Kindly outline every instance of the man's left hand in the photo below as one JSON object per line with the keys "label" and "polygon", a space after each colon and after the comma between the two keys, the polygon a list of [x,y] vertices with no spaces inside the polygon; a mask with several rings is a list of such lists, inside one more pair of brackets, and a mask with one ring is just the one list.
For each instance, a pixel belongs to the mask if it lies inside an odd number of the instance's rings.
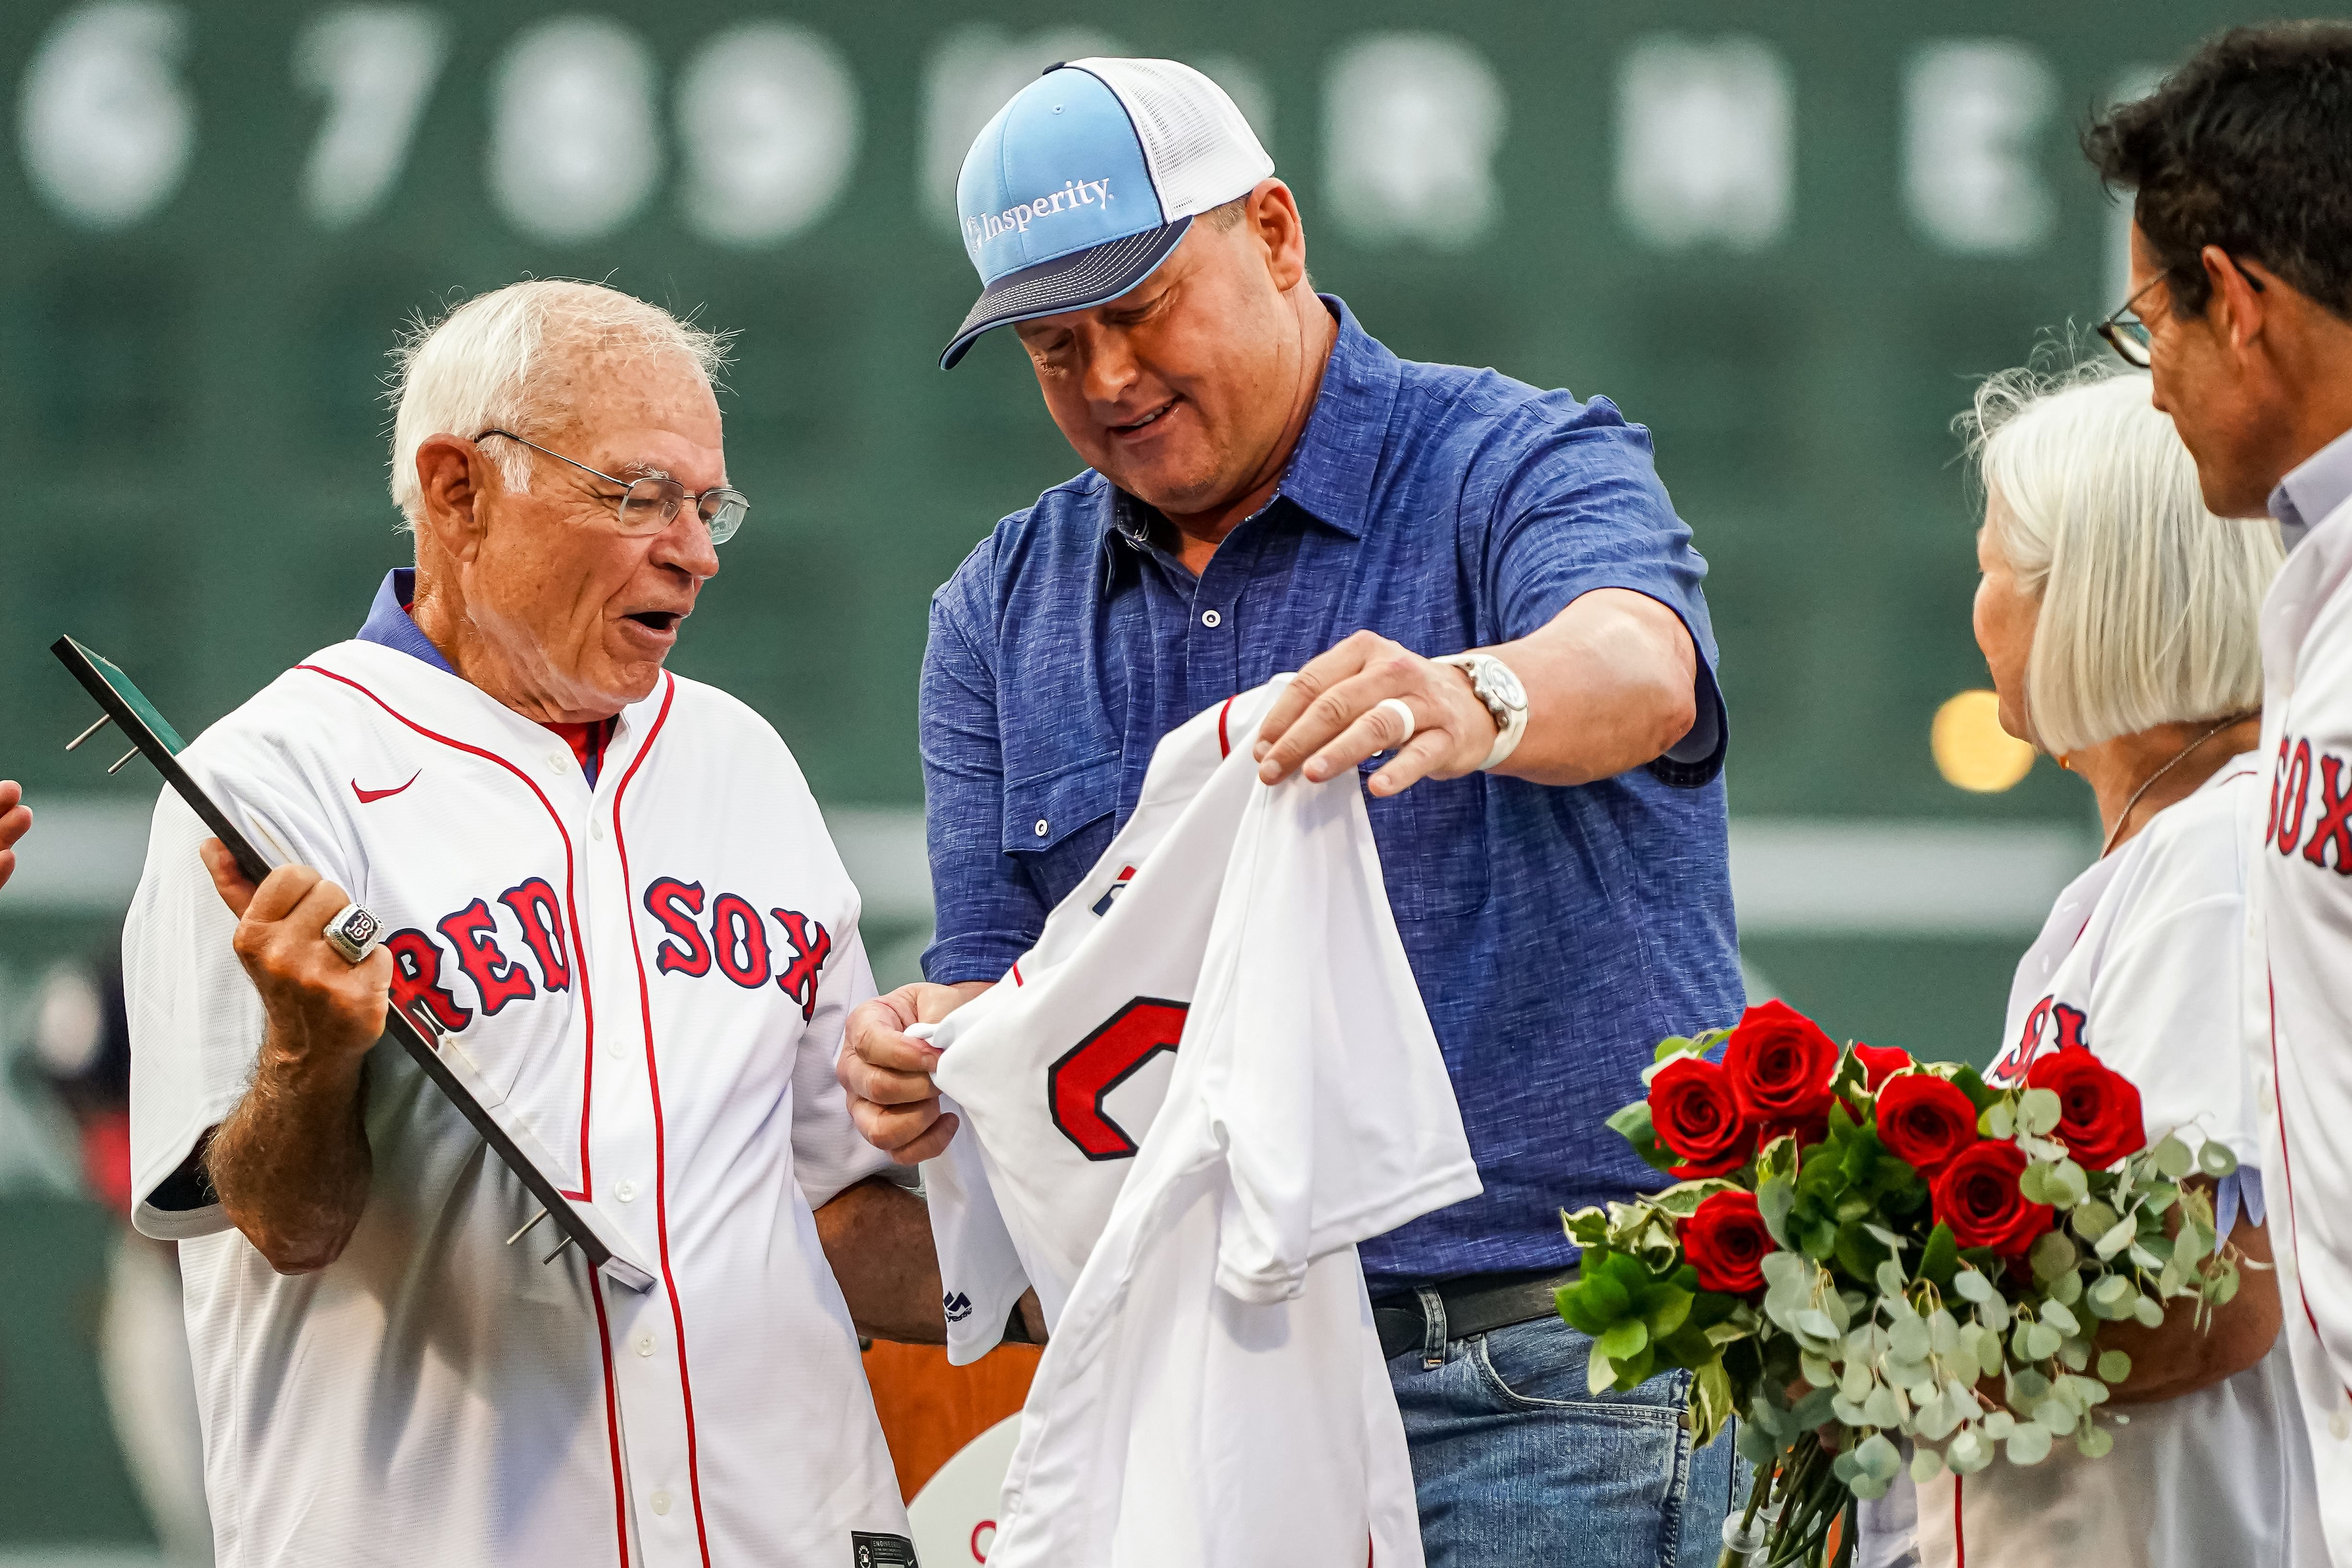
{"label": "man's left hand", "polygon": [[[1454,778],[1475,772],[1495,746],[1496,726],[1459,668],[1435,663],[1374,632],[1363,629],[1307,663],[1280,693],[1261,727],[1255,748],[1262,781],[1274,784],[1295,771],[1318,784],[1391,747],[1397,753],[1370,776],[1367,787],[1374,796],[1394,795],[1424,777]],[[1414,716],[1410,739],[1395,709],[1381,705],[1391,698],[1401,700]]]}

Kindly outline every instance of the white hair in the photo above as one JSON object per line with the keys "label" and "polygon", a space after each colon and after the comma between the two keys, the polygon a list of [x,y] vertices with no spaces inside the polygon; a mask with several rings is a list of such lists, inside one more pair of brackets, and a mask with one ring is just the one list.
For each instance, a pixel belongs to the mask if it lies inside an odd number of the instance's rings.
{"label": "white hair", "polygon": [[2052,374],[2030,366],[1989,378],[1959,421],[1987,497],[1986,526],[2039,613],[2024,682],[2031,739],[2055,756],[2166,723],[2211,720],[2260,709],[2263,686],[2257,629],[2262,601],[2284,556],[2270,520],[2223,520],[2204,509],[2194,463],[2168,416],[2153,407],[2147,378],[2090,363]]}
{"label": "white hair", "polygon": [[[713,382],[727,362],[730,334],[715,332],[627,294],[601,285],[563,279],[525,280],[472,298],[429,323],[417,317],[394,351],[391,398],[395,405],[390,470],[390,493],[413,531],[423,503],[415,455],[425,440],[441,433],[471,438],[492,427],[535,438],[559,426],[572,411],[572,382],[551,370],[593,356],[602,371],[635,360],[685,356],[706,380]],[[531,452],[512,442],[499,441],[488,447],[509,489],[528,491]]]}

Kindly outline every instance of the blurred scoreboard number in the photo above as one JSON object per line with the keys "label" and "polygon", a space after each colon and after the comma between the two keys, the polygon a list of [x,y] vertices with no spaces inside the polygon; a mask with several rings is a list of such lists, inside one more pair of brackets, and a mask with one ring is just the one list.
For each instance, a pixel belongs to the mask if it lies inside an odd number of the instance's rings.
{"label": "blurred scoreboard number", "polygon": [[929,1568],[966,1568],[984,1561],[994,1531],[994,1506],[1018,1431],[1018,1415],[1041,1352],[1031,1346],[1003,1346],[968,1367],[951,1367],[942,1348],[877,1342],[864,1355],[865,1368],[903,1496],[909,1500],[910,1521],[919,1559]]}

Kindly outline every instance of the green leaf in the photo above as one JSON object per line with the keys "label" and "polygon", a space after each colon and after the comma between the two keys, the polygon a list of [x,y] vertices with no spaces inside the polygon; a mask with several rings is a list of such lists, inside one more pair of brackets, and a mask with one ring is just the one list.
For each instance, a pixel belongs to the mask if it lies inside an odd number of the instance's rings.
{"label": "green leaf", "polygon": [[1770,1436],[1753,1421],[1741,1421],[1736,1429],[1735,1445],[1738,1453],[1754,1466],[1760,1468],[1771,1464],[1779,1455],[1779,1447]]}
{"label": "green leaf", "polygon": [[2073,1312],[2061,1301],[2051,1300],[2044,1302],[2040,1310],[2042,1320],[2066,1335],[2076,1335],[2082,1332],[2081,1325]]}
{"label": "green leaf", "polygon": [[2000,1098],[2000,1093],[1986,1085],[1981,1077],[1974,1068],[1965,1066],[1949,1075],[1949,1081],[1968,1096],[1974,1107],[1980,1112]]}
{"label": "green leaf", "polygon": [[2029,1163],[2020,1174],[2018,1184],[2020,1194],[2030,1203],[2047,1204],[2053,1202],[2049,1184],[2053,1167],[2043,1162],[2036,1161]]}
{"label": "green leaf", "polygon": [[1612,1272],[1603,1268],[1595,1269],[1589,1253],[1583,1261],[1582,1277],[1575,1289],[1591,1321],[1601,1327],[1585,1331],[1597,1336],[1625,1315],[1630,1306],[1630,1294]]}
{"label": "green leaf", "polygon": [[1597,1339],[1597,1351],[1613,1361],[1623,1362],[1630,1361],[1648,1345],[1650,1338],[1647,1327],[1641,1320],[1629,1318],[1616,1324]]}
{"label": "green leaf", "polygon": [[1652,1344],[1661,1361],[1675,1366],[1703,1372],[1710,1368],[1721,1371],[1722,1347],[1703,1329],[1686,1324],[1663,1338],[1653,1336]]}
{"label": "green leaf", "polygon": [[1958,1265],[1958,1254],[1953,1233],[1948,1226],[1939,1222],[1933,1229],[1925,1247],[1919,1268],[1919,1276],[1933,1283],[1940,1289],[1951,1289]]}
{"label": "green leaf", "polygon": [[1909,1468],[1909,1473],[1915,1484],[1924,1484],[1933,1481],[1945,1468],[1944,1457],[1934,1448],[1920,1447],[1916,1448]]}
{"label": "green leaf", "polygon": [[1616,1369],[1612,1359],[1596,1348],[1588,1358],[1588,1393],[1597,1395],[1612,1388],[1616,1381]]}
{"label": "green leaf", "polygon": [[1797,1199],[1794,1183],[1785,1175],[1773,1175],[1760,1182],[1757,1190],[1757,1200],[1759,1212],[1775,1242],[1785,1249],[1794,1246],[1787,1221]]}
{"label": "green leaf", "polygon": [[2082,1167],[2071,1158],[2061,1159],[2053,1168],[2049,1182],[2053,1204],[2063,1209],[2071,1208],[2085,1200],[2088,1194],[2088,1176]]}
{"label": "green leaf", "polygon": [[[1993,1300],[2000,1294],[1988,1279],[1974,1268],[1956,1269],[1951,1286],[1958,1295],[1973,1302],[1982,1303]],[[1948,1227],[1939,1225],[1937,1230],[1947,1236],[1950,1234]],[[1936,1245],[1931,1238],[1930,1249]]]}
{"label": "green leaf", "polygon": [[2186,1144],[2175,1135],[2168,1133],[2156,1148],[2155,1153],[2158,1169],[2169,1180],[2177,1182],[2185,1177],[2193,1166],[2193,1156]]}
{"label": "green leaf", "polygon": [[1997,1141],[2006,1141],[2013,1137],[2015,1131],[2014,1118],[2011,1109],[2006,1101],[1997,1101],[1983,1111],[1979,1119],[1979,1131],[1985,1137]]}
{"label": "green leaf", "polygon": [[1697,1053],[1706,1048],[1697,1042],[1686,1037],[1674,1036],[1662,1040],[1655,1048],[1654,1055],[1654,1064],[1661,1064],[1678,1055]]}
{"label": "green leaf", "polygon": [[2045,1089],[2029,1089],[2024,1090],[2019,1099],[2016,1114],[2018,1122],[2024,1131],[2039,1136],[2050,1133],[2058,1127],[2063,1113],[2063,1101],[2054,1091]]}
{"label": "green leaf", "polygon": [[1865,1439],[1855,1449],[1856,1459],[1864,1472],[1882,1481],[1891,1480],[1902,1468],[1901,1455],[1894,1443],[1880,1432]]}
{"label": "green leaf", "polygon": [[1606,1125],[1625,1138],[1639,1158],[1654,1169],[1670,1172],[1682,1159],[1657,1140],[1649,1102],[1644,1100],[1628,1104],[1607,1119]]}
{"label": "green leaf", "polygon": [[2036,1423],[2021,1423],[2009,1437],[2005,1446],[2005,1456],[2011,1465],[2033,1465],[2046,1458],[2051,1450],[2053,1434],[2050,1429]]}
{"label": "green leaf", "polygon": [[2138,1232],[2138,1219],[2135,1216],[2120,1219],[2097,1237],[2095,1251],[2102,1261],[2112,1259],[2134,1240]]}
{"label": "green leaf", "polygon": [[2128,1380],[2132,1365],[2130,1355],[2120,1350],[2106,1350],[2100,1354],[2097,1363],[2098,1377],[2108,1385],[2119,1384]]}
{"label": "green leaf", "polygon": [[2074,1269],[2078,1263],[2078,1254],[2073,1241],[2059,1230],[2043,1234],[2034,1244],[2030,1254],[2030,1261],[2034,1277],[2045,1284]]}
{"label": "green leaf", "polygon": [[1953,1437],[1945,1451],[1945,1459],[1956,1474],[1964,1476],[1983,1469],[1994,1458],[1991,1445],[1983,1433],[1973,1426],[1962,1430]]}
{"label": "green leaf", "polygon": [[2086,1293],[2087,1303],[2092,1312],[2102,1320],[2115,1321],[2130,1316],[2137,1292],[2129,1278],[2123,1275],[2106,1275],[2091,1286]]}
{"label": "green leaf", "polygon": [[1868,1234],[1867,1228],[1857,1221],[1849,1221],[1841,1225],[1837,1232],[1835,1256],[1850,1278],[1858,1281],[1871,1281],[1879,1264],[1888,1260],[1887,1249]]}
{"label": "green leaf", "polygon": [[2113,1207],[2097,1198],[2087,1198],[2074,1208],[2071,1222],[2076,1233],[2085,1240],[2095,1242],[2118,1223],[2119,1217]]}
{"label": "green leaf", "polygon": [[2217,1180],[2228,1177],[2236,1172],[2239,1163],[2234,1152],[2216,1140],[2206,1139],[2198,1151],[2198,1165],[2202,1173]]}
{"label": "green leaf", "polygon": [[2085,1423],[2076,1436],[2076,1445],[2079,1451],[2085,1458],[2095,1459],[2105,1457],[2113,1449],[2114,1436],[2107,1429]]}
{"label": "green leaf", "polygon": [[2160,1327],[2164,1321],[2164,1310],[2158,1303],[2146,1295],[2140,1295],[2136,1298],[2133,1307],[2133,1314],[2144,1327],[2153,1329]]}
{"label": "green leaf", "polygon": [[2026,1326],[2024,1331],[2025,1359],[2037,1362],[2055,1357],[2064,1338],[2058,1330],[2045,1323],[2035,1322]]}

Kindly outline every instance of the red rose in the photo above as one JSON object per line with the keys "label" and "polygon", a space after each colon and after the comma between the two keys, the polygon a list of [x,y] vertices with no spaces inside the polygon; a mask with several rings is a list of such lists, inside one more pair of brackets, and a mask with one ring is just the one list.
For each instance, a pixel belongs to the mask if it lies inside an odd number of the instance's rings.
{"label": "red rose", "polygon": [[1839,1055],[1837,1047],[1814,1023],[1777,999],[1748,1009],[1729,1037],[1722,1063],[1744,1117],[1765,1131],[1766,1135],[1806,1128],[1826,1115],[1832,1097],[1831,1084]]}
{"label": "red rose", "polygon": [[1968,1096],[1952,1083],[1931,1073],[1913,1072],[1893,1077],[1875,1096],[1876,1133],[1885,1147],[1925,1174],[1932,1175],[1977,1141],[1978,1112]]}
{"label": "red rose", "polygon": [[1866,1087],[1874,1094],[1894,1073],[1914,1066],[1914,1060],[1907,1052],[1896,1047],[1876,1047],[1856,1041],[1853,1048],[1866,1072]]}
{"label": "red rose", "polygon": [[1763,1288],[1762,1260],[1776,1246],[1759,1209],[1755,1194],[1745,1191],[1720,1191],[1708,1195],[1689,1218],[1680,1221],[1677,1227],[1686,1260],[1696,1268],[1702,1289],[1737,1294],[1751,1293]]}
{"label": "red rose", "polygon": [[2140,1151],[2147,1143],[2140,1097],[2134,1084],[2102,1063],[2090,1049],[2077,1046],[2038,1058],[2027,1070],[2027,1088],[2050,1089],[2059,1095],[2063,1113],[2054,1135],[2066,1143],[2070,1155],[2086,1170],[2106,1170],[2124,1158]]}
{"label": "red rose", "polygon": [[2007,1258],[2023,1255],[2054,1224],[2052,1206],[2026,1201],[2019,1189],[2019,1178],[2027,1163],[2026,1155],[2012,1142],[1980,1140],[1950,1159],[1931,1186],[1934,1217],[1949,1226],[1959,1247],[1987,1247]]}
{"label": "red rose", "polygon": [[1647,1097],[1656,1140],[1685,1161],[1670,1173],[1682,1179],[1721,1174],[1741,1165],[1754,1150],[1754,1134],[1745,1127],[1727,1079],[1721,1066],[1696,1056],[1683,1055],[1671,1059],[1653,1077]]}

